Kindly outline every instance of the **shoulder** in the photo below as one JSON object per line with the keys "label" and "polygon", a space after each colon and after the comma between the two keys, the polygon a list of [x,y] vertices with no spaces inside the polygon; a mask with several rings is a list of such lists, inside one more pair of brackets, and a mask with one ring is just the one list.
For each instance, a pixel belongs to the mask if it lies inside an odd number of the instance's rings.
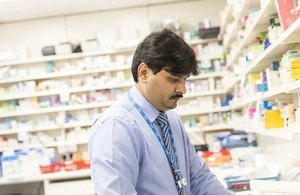
{"label": "shoulder", "polygon": [[[96,118],[91,128],[90,139],[90,146],[92,147],[95,142],[98,143],[100,139],[102,142],[107,143],[107,141],[110,140],[108,143],[119,143],[114,146],[121,146],[125,144],[130,145],[137,151],[141,150],[142,135],[139,128],[138,123],[135,118],[136,118],[134,111],[134,107],[129,104],[119,103],[119,101],[115,103],[115,104],[108,108]],[[95,140],[98,140],[97,142]]]}
{"label": "shoulder", "polygon": [[110,123],[118,124],[116,123],[131,125],[129,124],[134,124],[134,119],[135,117],[133,113],[134,107],[130,102],[126,102],[126,100],[121,100],[114,103],[114,104],[101,113],[99,115],[95,120],[93,124],[93,127],[99,127],[105,124],[112,124]]}

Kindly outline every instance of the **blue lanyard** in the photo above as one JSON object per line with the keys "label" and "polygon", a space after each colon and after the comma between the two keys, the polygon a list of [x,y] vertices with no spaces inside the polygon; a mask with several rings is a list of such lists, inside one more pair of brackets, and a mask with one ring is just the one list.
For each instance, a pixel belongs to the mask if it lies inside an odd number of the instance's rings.
{"label": "blue lanyard", "polygon": [[172,171],[175,176],[176,180],[181,188],[183,189],[184,193],[186,193],[185,187],[186,185],[186,183],[182,182],[183,180],[180,170],[178,168],[179,166],[177,165],[178,161],[175,145],[172,133],[168,122],[168,131],[171,141],[171,145],[173,149],[175,157],[175,162],[172,162],[171,154],[170,154],[165,145],[160,135],[154,126],[144,112],[139,105],[135,102],[130,93],[128,93],[128,97],[135,107],[140,113],[148,124],[157,138],[165,153],[170,163],[170,165],[172,169]]}

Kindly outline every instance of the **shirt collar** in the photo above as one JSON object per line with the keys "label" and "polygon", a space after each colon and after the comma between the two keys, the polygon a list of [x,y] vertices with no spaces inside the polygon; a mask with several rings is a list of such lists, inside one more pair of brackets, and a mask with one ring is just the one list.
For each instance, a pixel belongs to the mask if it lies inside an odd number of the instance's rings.
{"label": "shirt collar", "polygon": [[159,113],[159,111],[147,100],[145,98],[136,87],[135,85],[131,88],[130,93],[135,102],[139,105],[151,122],[153,122],[158,117]]}

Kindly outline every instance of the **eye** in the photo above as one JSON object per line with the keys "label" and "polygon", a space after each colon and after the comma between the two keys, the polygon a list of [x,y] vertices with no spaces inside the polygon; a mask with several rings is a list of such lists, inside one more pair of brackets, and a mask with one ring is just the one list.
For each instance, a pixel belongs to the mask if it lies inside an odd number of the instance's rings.
{"label": "eye", "polygon": [[179,78],[175,77],[169,77],[168,80],[173,83],[174,83],[178,82]]}

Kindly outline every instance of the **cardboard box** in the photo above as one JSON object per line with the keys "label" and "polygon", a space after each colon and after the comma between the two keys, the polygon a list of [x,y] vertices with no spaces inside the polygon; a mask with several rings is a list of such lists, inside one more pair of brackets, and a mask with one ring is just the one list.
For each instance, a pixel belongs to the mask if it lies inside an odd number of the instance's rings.
{"label": "cardboard box", "polygon": [[290,12],[295,8],[294,4],[294,0],[276,0],[275,2],[276,8],[280,22],[281,25],[284,30],[288,29],[296,20],[297,19],[297,15]]}

